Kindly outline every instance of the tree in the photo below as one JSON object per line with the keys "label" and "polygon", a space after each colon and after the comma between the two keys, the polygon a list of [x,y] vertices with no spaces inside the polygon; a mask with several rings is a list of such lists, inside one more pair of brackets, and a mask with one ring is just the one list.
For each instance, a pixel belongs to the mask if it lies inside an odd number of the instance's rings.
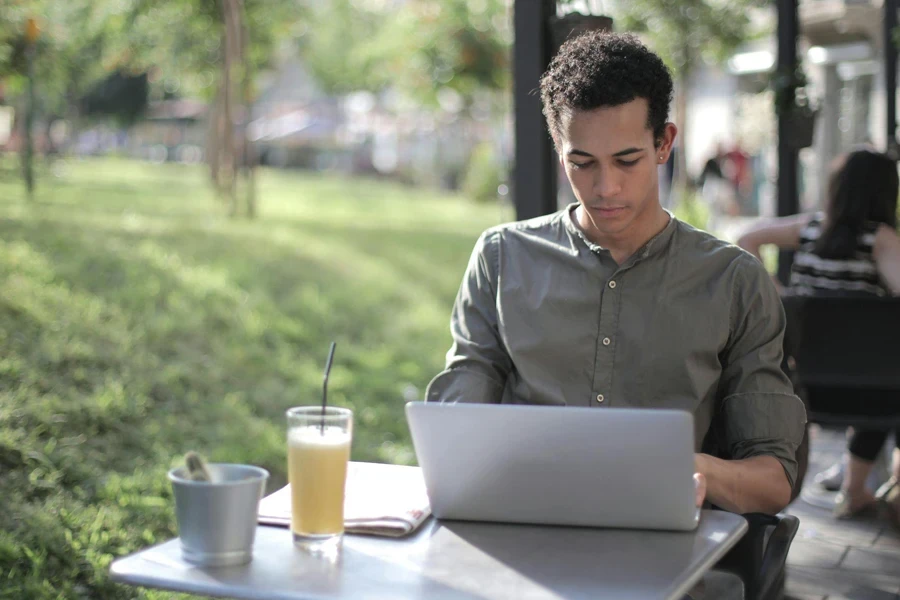
{"label": "tree", "polygon": [[[113,117],[123,124],[130,124],[142,114],[147,99],[146,68],[136,57],[139,53],[129,41],[134,14],[146,0],[19,0],[0,5],[0,76],[9,94],[9,101],[19,107],[17,114],[24,114],[29,78],[38,88],[35,110],[46,127],[44,139],[50,141],[49,130],[56,120],[65,119],[69,128],[68,140],[75,140],[81,122],[87,117]],[[28,77],[24,34],[27,20],[35,17],[41,33],[32,50],[33,77]],[[19,118],[19,127],[27,146],[31,130]]]}
{"label": "tree", "polygon": [[[464,108],[468,108],[479,93],[508,91],[510,84],[510,51],[512,40],[510,17],[507,3],[501,0],[487,0],[480,2],[469,2],[465,0],[421,0],[399,16],[394,28],[388,28],[381,34],[381,47],[389,51],[384,53],[385,67],[399,87],[414,98],[426,104],[438,105],[442,90],[451,90],[458,95]],[[397,40],[392,47],[389,40]]]}
{"label": "tree", "polygon": [[[251,218],[257,213],[253,171],[255,164],[251,143],[247,136],[247,122],[254,95],[254,75],[271,62],[278,42],[291,34],[291,28],[304,14],[292,0],[171,0],[161,3],[144,0],[134,0],[127,44],[132,48],[135,62],[154,72],[166,92],[205,97],[210,103],[208,118],[210,126],[206,153],[213,187],[226,204],[232,217],[242,212]],[[245,176],[245,199],[243,212],[238,194],[238,175],[242,170]]]}
{"label": "tree", "polygon": [[358,0],[332,0],[318,4],[309,12],[308,31],[301,39],[301,50],[313,73],[329,93],[341,93],[360,90],[377,92],[389,88],[399,91],[423,105],[438,106],[442,91],[451,90],[458,95],[464,108],[470,107],[478,94],[505,91],[509,88],[511,32],[508,0],[484,0],[477,2],[462,0],[410,0],[403,10],[391,9],[389,3],[365,2]]}
{"label": "tree", "polygon": [[654,48],[674,71],[676,83],[675,118],[681,134],[680,152],[676,154],[676,181],[672,185],[677,195],[682,196],[687,185],[685,152],[687,127],[686,92],[695,69],[702,63],[720,63],[741,44],[762,32],[754,32],[751,20],[752,9],[763,7],[770,3],[765,0],[680,0],[676,2],[669,0],[630,0],[622,5],[623,14],[619,18],[620,24],[617,28],[645,34]]}
{"label": "tree", "polygon": [[390,85],[390,77],[382,62],[383,51],[373,51],[378,45],[372,42],[396,17],[390,12],[349,0],[331,0],[327,2],[313,3],[301,28],[301,34],[298,38],[298,47],[312,74],[325,92],[337,95],[361,90],[378,91]]}
{"label": "tree", "polygon": [[[31,123],[34,112],[40,112],[48,128],[54,119],[65,115],[73,118],[77,101],[105,73],[106,57],[104,53],[105,41],[113,29],[106,14],[111,2],[89,2],[85,0],[73,0],[69,2],[54,2],[50,0],[21,0],[0,7],[0,78],[4,78],[14,104],[18,100],[19,113],[26,116],[19,123],[24,152],[24,178],[30,195],[33,185],[30,155],[33,134]],[[28,39],[29,23],[32,30],[32,39]],[[39,94],[34,94],[34,86],[39,87]]]}
{"label": "tree", "polygon": [[27,18],[38,14],[44,32],[35,49],[35,77],[40,85],[41,110],[47,122],[60,115],[76,123],[86,98],[94,109],[98,106],[95,88],[115,84],[118,79],[142,78],[146,73],[157,96],[198,96],[210,99],[211,147],[208,156],[214,188],[227,199],[232,214],[239,212],[236,173],[241,165],[246,166],[247,198],[245,213],[255,213],[255,193],[252,186],[252,151],[246,136],[246,115],[253,98],[253,75],[270,62],[276,45],[303,14],[292,0],[72,0],[19,0],[0,4],[0,75],[14,99],[23,96],[26,71],[24,34]]}

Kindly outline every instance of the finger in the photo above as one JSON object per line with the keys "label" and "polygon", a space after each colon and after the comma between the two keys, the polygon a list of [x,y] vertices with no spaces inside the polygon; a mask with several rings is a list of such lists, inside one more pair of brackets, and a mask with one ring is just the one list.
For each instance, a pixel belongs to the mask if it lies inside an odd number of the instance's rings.
{"label": "finger", "polygon": [[705,476],[700,473],[695,473],[693,477],[695,484],[695,501],[697,508],[702,507],[707,491],[707,486]]}

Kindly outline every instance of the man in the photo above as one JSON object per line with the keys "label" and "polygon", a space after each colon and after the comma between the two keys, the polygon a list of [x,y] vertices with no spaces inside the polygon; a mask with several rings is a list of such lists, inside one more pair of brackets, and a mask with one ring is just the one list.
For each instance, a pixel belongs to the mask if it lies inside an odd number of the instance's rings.
{"label": "man", "polygon": [[[589,33],[566,42],[541,80],[544,115],[578,202],[553,215],[488,229],[477,241],[450,318],[453,342],[445,369],[428,385],[427,401],[493,402],[589,406],[601,410],[612,407],[654,407],[686,409],[696,417],[698,499],[738,513],[756,512],[777,513],[789,503],[797,472],[795,454],[803,433],[806,412],[780,368],[785,318],[778,296],[762,265],[749,254],[677,220],[660,206],[657,167],[667,161],[677,130],[667,119],[673,80],[661,60],[631,35]],[[729,460],[700,452],[701,447]]]}

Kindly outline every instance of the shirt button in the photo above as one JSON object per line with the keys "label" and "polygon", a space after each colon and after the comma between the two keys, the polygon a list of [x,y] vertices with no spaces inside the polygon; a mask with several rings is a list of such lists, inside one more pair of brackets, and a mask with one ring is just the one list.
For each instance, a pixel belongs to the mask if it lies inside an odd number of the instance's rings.
{"label": "shirt button", "polygon": [[614,289],[616,286],[617,285],[615,280],[611,280],[608,285],[612,289]]}
{"label": "shirt button", "polygon": [[604,396],[601,394],[599,394],[598,393],[597,398],[598,403],[602,403],[604,400]]}
{"label": "shirt button", "polygon": [[607,337],[602,340],[603,345],[605,346],[609,346],[611,342],[610,338]]}

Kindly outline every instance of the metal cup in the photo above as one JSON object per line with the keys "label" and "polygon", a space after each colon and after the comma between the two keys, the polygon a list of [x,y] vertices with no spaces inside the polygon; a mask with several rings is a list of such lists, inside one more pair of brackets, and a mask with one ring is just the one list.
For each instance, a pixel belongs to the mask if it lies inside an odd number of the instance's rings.
{"label": "metal cup", "polygon": [[176,514],[183,559],[194,564],[213,567],[245,564],[250,561],[257,523],[258,508],[269,474],[265,469],[249,465],[212,463],[207,465],[213,482],[188,480],[186,466],[173,469],[167,474],[173,486],[176,504]]}

